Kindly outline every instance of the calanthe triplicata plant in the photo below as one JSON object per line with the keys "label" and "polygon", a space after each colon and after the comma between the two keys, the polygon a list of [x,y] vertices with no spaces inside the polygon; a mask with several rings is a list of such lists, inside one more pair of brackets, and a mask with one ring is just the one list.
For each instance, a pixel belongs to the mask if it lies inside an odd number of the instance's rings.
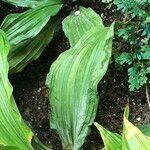
{"label": "calanthe triplicata plant", "polygon": [[57,130],[62,141],[63,147],[66,150],[80,150],[85,141],[86,136],[90,133],[90,126],[94,121],[97,110],[98,103],[99,99],[97,92],[97,85],[104,75],[108,67],[109,61],[111,55],[112,41],[114,32],[113,29],[113,25],[110,27],[104,27],[103,23],[101,19],[92,9],[88,8],[80,7],[79,10],[80,13],[71,12],[71,13],[68,17],[64,19],[63,24],[63,29],[70,42],[70,49],[61,54],[58,58],[52,65],[49,73],[47,77],[46,84],[49,88],[49,92],[51,111],[51,119],[50,123],[52,128]]}
{"label": "calanthe triplicata plant", "polygon": [[12,93],[13,89],[8,79],[8,75],[9,67],[7,59],[8,52],[9,54],[10,47],[7,36],[6,35],[1,29],[0,31],[0,149],[6,148],[9,150],[33,150],[32,145],[31,147],[31,142],[33,135],[33,134],[30,128],[24,123],[17,107],[14,99]]}
{"label": "calanthe triplicata plant", "polygon": [[121,134],[111,132],[106,129],[97,123],[96,122],[94,123],[97,128],[99,131],[102,137],[105,147],[106,150],[142,150],[149,150],[150,148],[150,125],[142,125],[138,128],[131,123],[128,119],[129,113],[129,107],[128,105],[125,109],[123,119],[123,130]]}
{"label": "calanthe triplicata plant", "polygon": [[[63,22],[63,29],[70,42],[71,48],[63,53],[61,55],[52,66],[48,75],[46,84],[50,88],[51,106],[52,111],[51,122],[52,128],[57,129],[62,141],[64,149],[81,149],[90,130],[89,127],[93,122],[96,114],[98,102],[97,89],[97,85],[106,72],[111,54],[111,50],[113,34],[113,25],[110,27],[104,27],[102,20],[92,9],[88,8],[80,7],[80,9],[70,14]],[[7,78],[8,74],[8,65],[6,57],[8,53],[9,69],[10,74],[20,71],[31,61],[39,57],[40,54],[51,40],[56,26],[57,26],[60,20],[56,15],[62,7],[62,3],[60,0],[40,1],[38,5],[37,1],[28,1],[24,2],[20,1],[8,0],[9,3],[25,7],[30,7],[32,8],[20,14],[11,14],[7,16],[1,25],[2,33],[7,35],[10,46],[9,55],[7,50],[7,52],[4,60],[7,66],[5,77]],[[17,108],[14,102],[12,105],[6,104],[1,107],[8,107],[12,113],[6,112],[7,108],[3,109],[4,126],[5,124],[7,128],[12,129],[11,137],[15,142],[11,141],[9,138],[5,138],[5,129],[0,136],[1,140],[2,146],[14,146],[19,149],[19,144],[24,149],[33,149],[30,143],[33,135],[31,131],[26,126],[22,121]],[[10,123],[11,121],[13,125],[15,117],[11,107],[15,107],[16,111],[21,122],[16,121],[16,125],[14,124],[12,128]],[[23,138],[20,142],[18,138],[18,133]],[[12,92],[10,89],[10,99],[14,100],[12,97]],[[7,120],[5,116],[9,119],[10,122],[6,122]],[[13,128],[17,127],[16,132]],[[8,97],[4,102],[7,102]]]}
{"label": "calanthe triplicata plant", "polygon": [[[96,115],[99,98],[97,94],[97,85],[104,75],[107,69],[111,55],[112,42],[114,31],[113,23],[110,27],[104,27],[103,23],[99,15],[98,15],[90,8],[79,7],[79,10],[72,11],[70,15],[63,20],[63,29],[70,42],[70,49],[61,54],[53,64],[47,77],[46,83],[49,88],[51,102],[50,106],[52,111],[51,120],[51,127],[57,130],[61,138],[64,149],[72,150],[72,149],[76,150],[81,149],[86,137],[90,132],[90,126],[94,121],[95,115]],[[63,3],[59,0],[32,1],[28,1],[3,0],[6,2],[19,6],[31,8],[26,11],[18,14],[11,14],[7,16],[1,25],[2,32],[7,35],[8,41],[10,44],[10,50],[8,54],[9,69],[9,73],[15,73],[20,71],[31,61],[37,59],[51,40],[55,29],[61,20],[58,13],[62,7]],[[24,149],[33,149],[30,143],[33,135],[29,128],[25,129],[26,125],[22,126],[18,123],[18,131],[12,131],[13,136],[9,136],[15,140],[14,144],[9,143],[9,139],[6,139],[7,134],[3,133],[6,136],[0,135],[3,140],[2,145],[3,147],[12,146],[19,148],[18,144],[23,145]],[[7,120],[5,116],[10,114],[4,111],[3,117]],[[9,128],[10,123],[6,121],[5,125]],[[18,134],[20,134],[23,140],[19,141]],[[81,1],[73,2],[73,6]],[[8,120],[13,122],[14,116]],[[4,77],[8,77],[8,67],[7,72]],[[6,104],[7,107],[13,107],[14,103],[10,106]],[[13,92],[9,91],[10,96]],[[16,104],[14,109],[17,109]],[[13,128],[16,128],[15,124]],[[6,64],[7,59],[5,61]]]}
{"label": "calanthe triplicata plant", "polygon": [[34,8],[28,10],[22,13],[13,14],[9,14],[5,19],[1,25],[0,28],[7,34],[10,45],[11,46],[10,51],[8,56],[9,66],[10,66],[9,73],[15,73],[23,70],[26,65],[30,62],[38,58],[45,48],[48,45],[52,38],[55,30],[57,26],[60,22],[60,18],[56,16],[56,19],[55,17],[53,18],[59,11],[62,7],[62,3],[58,0],[43,1],[41,4],[36,7],[36,4],[41,2],[35,1],[28,1],[24,2],[20,1],[16,1],[10,0],[11,1],[6,1],[21,6],[33,6]]}
{"label": "calanthe triplicata plant", "polygon": [[[22,119],[12,95],[12,87],[9,82],[8,77],[8,73],[15,73],[24,69],[28,63],[38,58],[52,39],[54,33],[62,19],[60,15],[64,10],[62,26],[64,32],[70,43],[70,48],[62,53],[51,66],[46,81],[49,92],[51,115],[50,122],[51,128],[56,129],[61,139],[64,150],[82,150],[87,136],[90,132],[90,127],[93,123],[97,112],[97,108],[99,100],[97,89],[98,84],[105,74],[107,70],[111,54],[112,46],[112,42],[114,35],[114,23],[108,27],[105,27],[100,16],[90,8],[85,8],[79,4],[88,4],[90,0],[28,0],[24,1],[20,0],[2,0],[14,5],[28,8],[25,12],[14,14],[10,14],[5,18],[0,26],[0,149],[19,150],[33,150],[32,142],[37,143],[36,148],[40,142],[34,138],[33,133],[28,127]],[[117,61],[121,64],[127,63],[131,67],[128,69],[129,75],[130,90],[138,89],[142,85],[148,81],[148,74],[150,70],[149,65],[149,17],[146,11],[139,6],[146,7],[144,1],[134,1],[136,5],[132,1],[131,6],[127,5],[129,1],[114,0],[114,4],[127,15],[128,20],[124,19],[123,28],[119,30],[118,35],[131,45],[131,52],[125,52],[117,57]],[[149,150],[149,130],[146,130],[146,137],[141,131],[128,121],[128,109],[127,107],[124,117],[123,131],[122,135],[112,133],[95,123],[100,131],[105,144],[105,148],[109,150],[116,149],[135,150],[140,149]],[[138,27],[133,25],[131,20],[136,17],[140,18],[140,22]],[[135,33],[142,36],[142,39],[131,36],[133,28]],[[49,150],[44,145],[38,150]],[[112,0],[103,0],[103,2],[109,3]],[[144,131],[145,127],[139,128]],[[130,138],[131,134],[135,136]],[[135,5],[138,9],[135,10]]]}

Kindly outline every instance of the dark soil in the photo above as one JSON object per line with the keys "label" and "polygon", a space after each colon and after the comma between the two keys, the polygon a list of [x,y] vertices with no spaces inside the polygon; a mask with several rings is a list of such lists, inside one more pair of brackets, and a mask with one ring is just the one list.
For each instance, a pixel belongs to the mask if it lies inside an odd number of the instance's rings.
{"label": "dark soil", "polygon": [[[64,35],[60,27],[58,30],[49,46],[48,46],[39,59],[31,63],[20,73],[15,74],[10,76],[10,80],[14,88],[14,96],[20,111],[24,119],[28,121],[32,126],[34,131],[42,142],[48,146],[52,145],[54,150],[61,150],[62,148],[61,143],[59,137],[56,132],[50,129],[49,124],[50,112],[48,96],[47,88],[45,86],[45,82],[46,76],[49,71],[50,66],[54,60],[58,57],[58,55],[69,47],[68,41]],[[100,98],[100,102],[98,108],[98,112],[95,120],[108,129],[115,132],[122,132],[122,117],[124,108],[128,102],[130,105],[130,121],[137,125],[145,123],[150,123],[150,110],[147,103],[145,92],[145,87],[138,91],[133,92],[129,92],[127,80],[127,74],[126,70],[119,70],[116,64],[111,63],[109,67],[107,72],[105,76],[99,85],[98,90]],[[94,2],[89,5],[96,11],[100,14],[103,12],[103,19],[106,25],[110,25],[110,23],[121,18],[120,12],[114,11],[114,9],[106,10],[106,5],[101,5],[97,2]],[[84,146],[84,150],[98,150],[103,147],[100,135],[93,125],[92,130],[90,135],[88,136],[86,144]],[[8,12],[1,14],[1,21],[8,13]],[[5,6],[5,5],[0,3],[0,8]],[[3,11],[0,9],[0,14]],[[17,12],[16,9],[12,12]],[[11,9],[8,6],[7,9]]]}

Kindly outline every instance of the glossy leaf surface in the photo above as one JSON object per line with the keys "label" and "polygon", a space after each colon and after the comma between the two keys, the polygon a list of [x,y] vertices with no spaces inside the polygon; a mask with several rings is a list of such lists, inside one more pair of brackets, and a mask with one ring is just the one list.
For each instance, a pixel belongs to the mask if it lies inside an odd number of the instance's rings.
{"label": "glossy leaf surface", "polygon": [[14,5],[24,7],[28,7],[33,8],[41,5],[47,3],[51,3],[51,4],[55,3],[59,3],[62,1],[58,0],[1,0],[3,1]]}
{"label": "glossy leaf surface", "polygon": [[8,40],[5,33],[1,30],[0,31],[0,145],[13,147],[17,147],[17,149],[15,150],[23,150],[21,149],[27,150],[31,150],[33,149],[30,143],[33,135],[32,131],[29,129],[23,121],[19,112],[17,108],[14,100],[12,94],[13,89],[8,79],[8,73],[9,67],[7,59],[7,54],[8,56],[10,46],[9,45]]}
{"label": "glossy leaf surface", "polygon": [[118,133],[113,133],[107,130],[103,127],[97,123],[96,122],[94,123],[97,128],[99,131],[102,137],[106,150],[111,150],[112,149],[117,150],[121,150],[122,146],[121,148],[122,139],[121,141],[121,135],[117,134]]}
{"label": "glossy leaf surface", "polygon": [[[9,60],[10,68],[10,73],[14,73],[17,72],[22,71],[22,70],[29,62],[37,59],[38,58],[49,43],[52,40],[54,32],[57,26],[60,22],[61,21],[60,18],[56,17],[54,17],[49,20],[49,21],[45,26],[35,37],[28,40],[24,43],[17,44],[19,45],[15,47],[14,47],[12,52],[10,52],[8,59]],[[22,51],[23,49],[23,53]]]}
{"label": "glossy leaf surface", "polygon": [[[70,21],[67,19],[64,20],[63,24],[67,24],[64,22],[70,23],[70,27],[65,29],[70,41],[74,40],[74,32],[67,32],[70,31],[76,30],[80,35],[78,40],[77,43],[68,50],[61,54],[58,58],[52,65],[48,74],[46,84],[49,88],[50,103],[52,112],[51,113],[51,127],[57,130],[61,138],[63,145],[64,149],[72,150],[76,150],[80,149],[85,141],[86,136],[89,134],[90,130],[89,126],[93,123],[96,114],[98,102],[99,98],[97,92],[97,85],[104,75],[107,69],[109,61],[111,54],[112,41],[113,35],[113,26],[105,28],[100,27],[102,23],[100,18],[95,26],[91,27],[85,32],[82,32],[82,30],[85,21],[91,25],[91,22],[88,22],[86,15],[81,14],[86,12],[81,9],[87,10],[87,16],[93,14],[93,10],[90,9],[91,14],[88,9],[80,8],[81,12],[79,16],[75,16],[81,21],[72,24],[73,17],[71,17]],[[81,28],[81,30],[76,29]],[[82,33],[80,34],[80,30]],[[82,17],[85,16],[85,18]],[[95,22],[95,20],[92,21]]]}
{"label": "glossy leaf surface", "polygon": [[[145,128],[144,126],[142,127],[143,133],[127,119],[129,114],[129,107],[127,106],[124,113],[123,129],[123,133],[120,135],[119,135],[116,133],[111,132],[107,130],[97,123],[95,123],[96,126],[98,130],[99,130],[103,140],[105,147],[106,150],[114,150],[112,149],[120,150],[149,150],[150,148],[150,138],[147,136],[149,132],[149,127]],[[142,134],[145,132],[147,134]]]}
{"label": "glossy leaf surface", "polygon": [[[88,8],[80,7],[80,13],[77,17],[75,14],[75,12],[72,12],[72,14],[68,16],[68,17],[64,19],[63,24],[63,30],[65,33],[65,34],[68,38],[71,46],[74,46],[79,40],[86,32],[94,27],[98,26],[102,28],[104,27],[103,23],[99,15],[94,12],[91,8]],[[75,28],[73,28],[73,25],[75,25]]]}
{"label": "glossy leaf surface", "polygon": [[56,20],[51,18],[53,16],[57,14],[60,9],[62,5],[60,4],[53,5],[49,4],[45,5],[43,5],[27,11],[23,13],[19,14],[12,14],[8,15],[2,24],[1,27],[6,33],[8,37],[9,41],[11,45],[11,49],[9,55],[8,54],[8,59],[10,66],[10,72],[12,73],[20,71],[31,61],[34,60],[39,57],[39,56],[51,40],[56,26],[58,23],[59,19]]}
{"label": "glossy leaf surface", "polygon": [[150,139],[142,133],[139,129],[126,119],[126,117],[124,117],[124,126],[122,138],[122,149],[125,150],[149,150],[150,148]]}

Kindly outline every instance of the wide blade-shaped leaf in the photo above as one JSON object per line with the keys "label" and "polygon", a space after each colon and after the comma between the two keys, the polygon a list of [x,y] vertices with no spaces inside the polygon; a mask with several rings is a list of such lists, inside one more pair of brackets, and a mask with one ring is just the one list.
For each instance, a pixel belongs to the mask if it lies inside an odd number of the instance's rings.
{"label": "wide blade-shaped leaf", "polygon": [[131,149],[132,150],[142,150],[140,149],[146,150],[150,149],[150,139],[146,136],[135,126],[127,119],[129,115],[129,106],[127,105],[124,112],[123,130],[122,139],[122,149],[125,150]]}
{"label": "wide blade-shaped leaf", "polygon": [[139,128],[142,133],[147,136],[150,137],[150,124],[143,124],[145,125],[140,125]]}
{"label": "wide blade-shaped leaf", "polygon": [[52,39],[53,37],[54,32],[58,24],[59,24],[61,20],[58,15],[55,17],[51,18],[44,28],[43,28],[38,35],[33,38],[32,38],[28,40],[24,43],[24,42],[19,44],[15,47],[14,47],[12,52],[8,55],[9,65],[10,63],[10,69],[9,73],[13,73],[17,72],[22,71],[22,70],[29,62],[37,59]]}
{"label": "wide blade-shaped leaf", "polygon": [[62,5],[58,4],[53,5],[49,4],[46,5],[43,5],[27,11],[23,13],[16,15],[16,13],[13,17],[12,14],[10,14],[11,16],[8,15],[4,21],[1,26],[1,29],[5,31],[7,35],[9,40],[12,47],[23,41],[25,41],[36,36],[42,29],[47,23],[49,21],[50,17],[56,15],[56,14],[60,9]]}
{"label": "wide blade-shaped leaf", "polygon": [[[94,12],[91,8],[87,8],[89,9],[82,7],[80,7],[80,15],[78,16],[75,15],[75,12],[72,12],[72,14],[68,16],[68,17],[64,19],[63,24],[63,29],[65,33],[65,34],[68,38],[71,46],[74,46],[84,34],[85,33],[92,28],[98,26],[103,28],[104,26],[102,20],[99,15]],[[74,27],[75,25],[75,29]]]}
{"label": "wide blade-shaped leaf", "polygon": [[41,53],[50,41],[51,41],[55,28],[59,21],[60,20],[56,18],[51,20],[50,17],[56,15],[56,14],[60,9],[62,5],[58,4],[52,5],[48,3],[47,5],[43,5],[27,11],[23,13],[19,14],[8,15],[1,26],[1,28],[5,31],[7,35],[11,45],[11,49],[9,55],[8,54],[8,59],[10,66],[10,72],[17,72],[22,70],[29,62],[38,58]]}
{"label": "wide blade-shaped leaf", "polygon": [[150,139],[146,136],[135,126],[130,122],[129,122],[125,116],[124,117],[124,125],[122,137],[122,149],[125,150],[149,150],[150,148]]}
{"label": "wide blade-shaped leaf", "polygon": [[[150,148],[150,138],[147,137],[149,136],[145,136],[149,134],[148,128],[150,127],[148,125],[140,129],[143,130],[143,133],[135,126],[130,122],[129,122],[127,118],[129,114],[129,107],[128,105],[125,109],[124,114],[123,131],[122,136],[115,133],[113,133],[107,130],[100,125],[96,124],[98,123],[95,124],[98,129],[100,132],[106,149],[109,150],[114,150],[112,149],[119,150],[149,150]],[[143,134],[145,131],[145,135]]]}
{"label": "wide blade-shaped leaf", "polygon": [[57,3],[55,2],[59,3],[62,1],[59,0],[1,0],[3,1],[17,6],[26,7],[35,8],[33,7],[39,6],[46,3],[50,2],[53,3]]}
{"label": "wide blade-shaped leaf", "polygon": [[100,133],[102,137],[105,147],[106,150],[114,150],[112,149],[117,150],[121,150],[122,146],[122,144],[121,135],[117,134],[118,133],[113,133],[107,130],[103,127],[97,123],[95,121],[94,125],[96,126]]}
{"label": "wide blade-shaped leaf", "polygon": [[14,100],[12,94],[12,87],[8,79],[8,72],[9,68],[7,60],[7,56],[9,51],[10,46],[9,46],[7,38],[5,33],[1,30],[0,31],[0,145],[6,146],[17,147],[17,149],[15,150],[31,150],[33,149],[30,143],[32,138],[33,133],[31,131],[26,125],[23,121],[19,112],[17,108]]}
{"label": "wide blade-shaped leaf", "polygon": [[[57,60],[53,64],[47,77],[46,85],[49,87],[50,100],[51,108],[51,127],[57,130],[62,140],[63,145],[64,149],[72,150],[76,150],[80,149],[84,142],[86,137],[90,131],[89,127],[93,122],[96,114],[98,102],[97,85],[106,72],[108,65],[109,59],[111,55],[111,50],[113,34],[113,26],[106,28],[101,28],[98,24],[97,26],[86,32],[79,40],[76,45],[67,51],[61,54]],[[76,29],[77,28],[76,24],[72,24],[72,28]],[[69,33],[72,34],[68,37],[72,38],[74,33]],[[86,18],[82,20],[83,22]]]}

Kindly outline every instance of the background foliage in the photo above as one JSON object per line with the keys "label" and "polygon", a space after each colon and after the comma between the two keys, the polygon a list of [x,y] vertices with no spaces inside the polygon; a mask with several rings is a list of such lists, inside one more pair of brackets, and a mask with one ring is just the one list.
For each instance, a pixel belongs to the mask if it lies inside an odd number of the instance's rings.
{"label": "background foliage", "polygon": [[139,1],[131,0],[114,0],[114,4],[117,6],[118,10],[120,10],[126,15],[124,15],[122,28],[118,30],[118,35],[121,39],[122,37],[122,42],[125,42],[127,46],[128,44],[129,45],[129,49],[128,47],[122,52],[120,54],[116,59],[117,62],[121,65],[128,65],[128,71],[129,81],[128,79],[130,91],[132,91],[136,89],[138,89],[144,84],[149,82],[150,64],[150,18],[149,20],[150,15],[149,10],[149,6],[150,2],[147,0],[137,0]]}

